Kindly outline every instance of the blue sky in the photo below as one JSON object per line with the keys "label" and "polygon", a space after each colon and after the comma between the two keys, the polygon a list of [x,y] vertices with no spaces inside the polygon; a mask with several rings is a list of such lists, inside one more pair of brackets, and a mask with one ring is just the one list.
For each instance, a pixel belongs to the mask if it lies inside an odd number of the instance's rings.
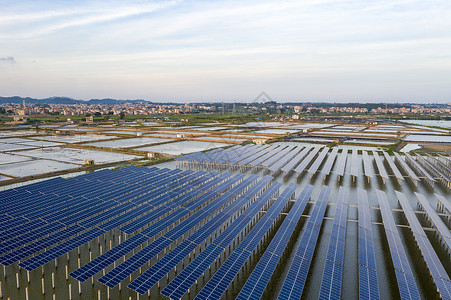
{"label": "blue sky", "polygon": [[396,102],[451,102],[451,1],[413,1],[409,0],[375,1],[348,0],[244,1],[0,1],[0,96],[16,95],[36,97],[67,96],[80,99],[103,98],[134,99],[138,98],[163,101],[240,101],[252,100],[262,91],[266,91],[276,101]]}

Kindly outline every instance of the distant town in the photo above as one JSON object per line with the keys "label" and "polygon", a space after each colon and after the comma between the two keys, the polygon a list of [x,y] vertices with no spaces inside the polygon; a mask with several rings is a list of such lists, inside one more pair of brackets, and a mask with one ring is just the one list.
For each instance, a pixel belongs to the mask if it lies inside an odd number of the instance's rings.
{"label": "distant town", "polygon": [[361,114],[384,118],[396,115],[402,118],[451,119],[451,104],[415,104],[407,103],[403,104],[383,103],[281,103],[274,101],[267,101],[247,103],[242,102],[190,103],[157,103],[141,100],[122,100],[106,99],[85,101],[75,100],[68,98],[57,98],[39,99],[14,97],[8,98],[0,96],[0,115],[5,118],[0,119],[2,123],[10,121],[21,122],[27,122],[32,116],[60,116],[103,117],[105,121],[112,116],[141,116],[187,114],[270,114],[275,114],[296,120],[305,118],[307,116],[344,116],[348,115],[355,116]]}

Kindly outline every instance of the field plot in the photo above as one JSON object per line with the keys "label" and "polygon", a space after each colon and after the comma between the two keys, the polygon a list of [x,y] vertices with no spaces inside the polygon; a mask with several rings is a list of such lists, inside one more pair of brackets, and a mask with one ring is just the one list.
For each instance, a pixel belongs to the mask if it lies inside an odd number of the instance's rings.
{"label": "field plot", "polygon": [[16,152],[19,154],[26,156],[45,159],[51,159],[69,163],[77,164],[81,165],[84,164],[86,159],[93,159],[96,164],[102,164],[121,161],[125,161],[138,158],[142,158],[140,156],[118,153],[95,150],[79,149],[70,148],[54,147],[46,148],[26,151]]}
{"label": "field plot", "polygon": [[112,138],[111,136],[99,135],[53,135],[49,136],[34,137],[31,139],[50,141],[54,142],[67,143],[77,143],[95,141],[110,139]]}
{"label": "field plot", "polygon": [[119,139],[108,141],[104,141],[84,144],[86,145],[99,147],[120,148],[129,148],[141,146],[151,144],[161,143],[170,141],[174,141],[171,139],[158,138],[144,137],[141,137],[137,138],[133,138]]}
{"label": "field plot", "polygon": [[31,160],[25,161],[9,164],[4,164],[0,165],[0,173],[16,177],[21,177],[40,174],[56,171],[58,171],[75,168],[81,166],[76,164],[66,163],[56,161],[41,159],[36,160]]}
{"label": "field plot", "polygon": [[179,155],[183,153],[189,153],[211,149],[227,146],[229,144],[223,143],[212,142],[194,141],[181,141],[179,142],[171,143],[160,145],[151,146],[145,147],[133,148],[136,150],[154,152],[164,153],[172,155]]}

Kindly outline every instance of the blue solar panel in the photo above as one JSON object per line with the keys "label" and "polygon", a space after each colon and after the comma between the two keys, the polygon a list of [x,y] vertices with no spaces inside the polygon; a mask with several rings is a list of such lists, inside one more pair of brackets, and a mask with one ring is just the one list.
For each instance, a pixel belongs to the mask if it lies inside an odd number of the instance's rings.
{"label": "blue solar panel", "polygon": [[[229,197],[224,197],[219,201],[220,197],[214,202],[206,206],[166,233],[166,234],[155,241],[114,269],[98,280],[110,287],[113,287],[123,280],[146,262],[152,258],[175,240],[190,230],[203,219],[230,200]],[[202,226],[202,230],[198,230],[189,238],[194,246],[196,246],[220,226],[220,224],[224,223],[230,216],[223,213],[220,213],[211,220]],[[236,194],[240,192],[256,179],[252,176],[236,186],[240,189],[234,189]],[[257,191],[261,188],[261,181],[251,188],[260,187]],[[246,199],[251,195],[245,195],[239,199]],[[146,234],[145,229],[141,234]],[[235,202],[241,202],[238,198]],[[269,179],[264,180],[265,184]],[[230,199],[235,195],[231,194]],[[237,206],[236,210],[240,209]],[[171,239],[167,238],[169,235]]]}
{"label": "blue solar panel", "polygon": [[303,233],[294,258],[290,266],[287,277],[285,278],[284,283],[277,299],[300,299],[302,294],[316,245],[328,200],[330,192],[330,188],[326,186],[322,187],[318,200],[314,207],[311,215],[303,231]]}
{"label": "blue solar panel", "polygon": [[42,237],[52,233],[65,227],[64,225],[58,222],[55,222],[33,230],[29,232],[8,241],[0,243],[0,254],[8,252],[14,249],[22,246]]}
{"label": "blue solar panel", "polygon": [[442,299],[451,299],[451,282],[449,277],[441,262],[422,227],[415,214],[406,197],[403,193],[396,191],[397,196],[405,215],[411,230],[422,254],[422,256],[428,268],[433,280],[437,287]]}
{"label": "blue solar panel", "polygon": [[379,299],[379,294],[375,258],[372,234],[371,218],[370,216],[369,205],[367,193],[365,190],[358,188],[358,202],[359,206],[358,213],[359,222],[358,235],[358,250],[359,272],[359,293],[360,299]]}
{"label": "blue solar panel", "polygon": [[335,215],[329,242],[329,246],[320,289],[320,299],[339,299],[341,294],[342,277],[344,261],[345,241],[347,218],[347,200],[349,197],[349,191],[343,187],[340,187],[338,197]]}
{"label": "blue solar panel", "polygon": [[140,251],[131,257],[126,260],[115,268],[103,276],[99,278],[99,282],[104,284],[111,288],[113,288],[130,275],[136,270],[162,251],[174,242],[164,237],[160,237],[151,244],[153,246],[149,247],[150,246],[145,247]]}
{"label": "blue solar panel", "polygon": [[21,263],[18,264],[25,269],[31,271],[41,266],[78,247],[105,233],[102,229],[94,228],[74,238],[60,244]]}
{"label": "blue solar panel", "polygon": [[111,264],[134,249],[149,239],[141,234],[138,234],[130,238],[91,261],[80,268],[69,274],[81,282],[85,281]]}
{"label": "blue solar panel", "polygon": [[[296,185],[292,184],[286,189],[271,207],[262,219],[256,224],[231,255],[227,259],[217,272],[202,290],[198,297],[203,298],[211,297],[212,293],[216,296],[221,295],[237,274],[242,267],[245,261],[250,257],[274,222],[274,218],[267,218],[266,215],[272,210],[273,216],[278,215],[294,192]],[[231,242],[247,225],[251,219],[241,215],[216,239],[205,250],[207,254],[198,256],[191,264],[193,267],[184,270],[177,276],[179,279],[170,283],[161,293],[172,298],[174,294],[183,295],[187,288],[189,288],[199,276],[193,276],[193,273],[201,273],[197,267],[200,263],[207,267],[224,251],[220,251],[217,256],[209,255],[219,248],[225,250]],[[269,192],[270,195],[275,192]],[[182,291],[183,286],[186,288]],[[277,190],[279,185],[276,185]]]}
{"label": "blue solar panel", "polygon": [[2,241],[6,241],[10,239],[14,238],[30,231],[48,224],[48,223],[42,220],[38,219],[37,220],[33,220],[15,227],[9,229],[0,233],[0,240]]}
{"label": "blue solar panel", "polygon": [[25,258],[35,253],[43,250],[74,235],[79,233],[85,230],[84,228],[78,225],[74,225],[53,234],[47,237],[40,240],[34,242],[24,247],[19,249],[0,257],[0,263],[5,265],[9,265]]}
{"label": "blue solar panel", "polygon": [[[190,237],[151,267],[130,284],[128,287],[142,294],[144,294],[191,252],[199,245],[195,242]],[[261,196],[245,209],[245,211],[239,216],[212,242],[213,246],[209,248],[217,246],[224,249],[234,240],[251,221],[254,216],[269,202],[271,197],[277,192],[281,185],[282,184],[276,182],[271,185]],[[252,197],[252,194],[247,194],[243,199]],[[208,231],[210,235],[217,227],[215,227]],[[205,230],[203,226],[195,233]]]}

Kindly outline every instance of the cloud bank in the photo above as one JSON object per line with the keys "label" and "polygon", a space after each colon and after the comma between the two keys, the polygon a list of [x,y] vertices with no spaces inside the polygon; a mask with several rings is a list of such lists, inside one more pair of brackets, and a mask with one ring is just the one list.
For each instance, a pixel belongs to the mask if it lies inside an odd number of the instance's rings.
{"label": "cloud bank", "polygon": [[[0,95],[31,95],[37,97],[61,94],[76,98],[140,98],[173,101],[193,101],[202,100],[217,101],[252,100],[264,89],[276,101],[423,101],[450,102],[449,89],[451,82],[451,1],[385,0],[370,2],[356,0],[254,1],[126,1],[88,1],[76,2],[40,1],[36,3],[18,0],[4,3],[0,15],[0,53],[12,53],[21,59],[21,63],[0,75]],[[14,63],[14,59],[0,61]]]}

